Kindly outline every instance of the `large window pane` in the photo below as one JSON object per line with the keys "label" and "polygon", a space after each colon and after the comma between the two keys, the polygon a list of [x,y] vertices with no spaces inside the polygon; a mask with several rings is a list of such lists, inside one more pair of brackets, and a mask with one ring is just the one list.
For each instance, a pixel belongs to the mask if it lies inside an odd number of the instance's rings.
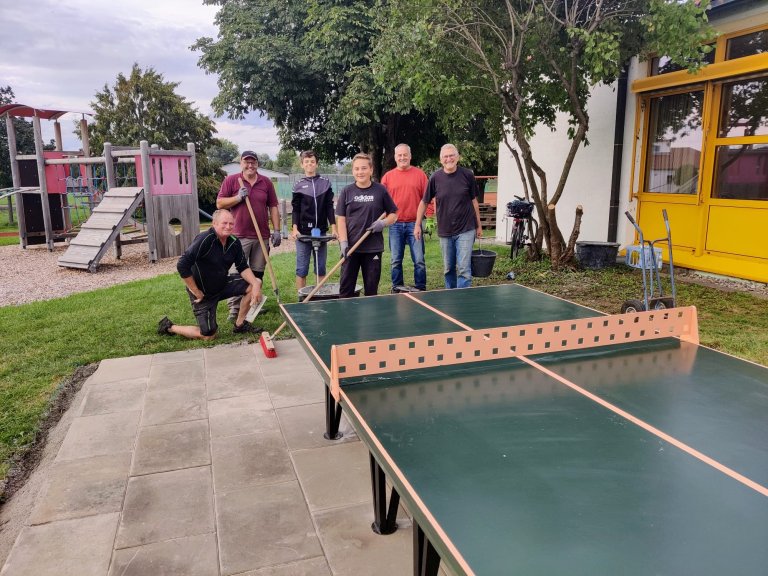
{"label": "large window pane", "polygon": [[755,144],[753,145],[729,146],[721,146],[717,148],[715,170],[715,183],[713,194],[715,198],[750,200],[768,200],[768,144]]}
{"label": "large window pane", "polygon": [[702,145],[701,109],[703,101],[703,91],[698,90],[687,93],[656,97],[650,100],[650,117],[648,155],[646,165],[645,188],[647,192],[660,193],[695,194],[697,190],[699,167]]}
{"label": "large window pane", "polygon": [[736,137],[762,135],[768,134],[768,79],[764,77],[723,84],[719,134],[718,137]]}
{"label": "large window pane", "polygon": [[768,30],[763,30],[756,32],[736,37],[727,41],[726,58],[728,60],[768,52]]}

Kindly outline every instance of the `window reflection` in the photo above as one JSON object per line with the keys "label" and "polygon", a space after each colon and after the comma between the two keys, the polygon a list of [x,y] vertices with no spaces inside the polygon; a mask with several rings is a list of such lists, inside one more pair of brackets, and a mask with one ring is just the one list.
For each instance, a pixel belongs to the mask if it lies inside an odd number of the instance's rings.
{"label": "window reflection", "polygon": [[717,148],[715,182],[713,198],[749,200],[768,200],[768,144],[748,144],[737,146],[721,146]]}
{"label": "window reflection", "polygon": [[702,144],[701,107],[703,100],[703,91],[697,90],[688,93],[662,96],[651,99],[650,104],[649,142],[646,169],[645,188],[647,192],[658,193],[693,194],[697,192],[699,168]]}
{"label": "window reflection", "polygon": [[764,78],[758,78],[724,84],[722,92],[722,98],[719,137],[736,137],[762,135],[768,134],[768,79]]}
{"label": "window reflection", "polygon": [[762,30],[752,33],[732,38],[727,41],[726,58],[728,60],[768,52],[768,30]]}
{"label": "window reflection", "polygon": [[[687,67],[676,64],[668,56],[659,56],[651,59],[651,76],[660,75],[687,69],[685,68]],[[715,49],[713,44],[712,46],[712,50],[704,55],[703,60],[706,64],[710,64],[714,63],[715,57]]]}

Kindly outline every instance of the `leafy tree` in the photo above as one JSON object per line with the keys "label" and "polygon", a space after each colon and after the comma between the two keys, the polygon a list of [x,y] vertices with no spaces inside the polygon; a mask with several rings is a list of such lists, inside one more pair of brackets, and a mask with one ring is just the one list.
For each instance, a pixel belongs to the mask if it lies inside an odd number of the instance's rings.
{"label": "leafy tree", "polygon": [[[592,86],[613,82],[633,54],[666,53],[674,62],[694,70],[703,64],[703,55],[712,49],[703,43],[714,36],[706,21],[708,1],[680,0],[442,0],[390,0],[387,16],[388,25],[378,45],[374,63],[379,75],[400,80],[392,89],[406,91],[420,110],[450,109],[457,125],[465,125],[472,114],[484,117],[487,129],[505,143],[516,162],[527,196],[535,202],[543,234],[554,268],[571,259],[580,223],[579,212],[570,240],[566,243],[555,218],[555,208],[563,193],[575,155],[581,146],[588,144],[589,115],[587,106]],[[546,174],[535,157],[530,140],[542,125],[554,130],[557,114],[568,116],[570,148],[559,174]],[[452,114],[440,114],[443,121]]]}
{"label": "leafy tree", "polygon": [[186,99],[174,92],[180,83],[165,81],[163,76],[150,67],[144,70],[134,63],[129,77],[119,73],[115,85],[110,88],[106,83],[101,91],[97,92],[91,105],[95,113],[94,123],[89,127],[92,150],[100,150],[105,142],[123,146],[138,146],[142,139],[166,149],[186,149],[186,143],[195,143],[198,178],[198,195],[203,204],[209,205],[213,203],[224,175],[216,164],[208,159],[204,151],[220,142],[213,135],[216,130],[212,120],[194,109]]}
{"label": "leafy tree", "polygon": [[238,146],[234,143],[227,139],[219,138],[217,143],[210,146],[204,151],[210,161],[221,166],[231,162],[236,161],[240,154]]}
{"label": "leafy tree", "polygon": [[[13,118],[12,121],[15,131],[17,148],[18,154],[31,154],[35,152],[34,141],[34,135],[32,123],[20,118]],[[12,180],[10,166],[10,160],[8,142],[8,137],[5,120],[0,122],[0,188],[7,188],[12,186]],[[0,105],[10,104],[14,103],[15,95],[10,85],[4,87],[0,87]]]}
{"label": "leafy tree", "polygon": [[[374,175],[379,178],[383,171],[394,166],[394,147],[402,141],[411,144],[415,164],[437,153],[437,149],[449,139],[449,134],[439,129],[433,111],[415,109],[412,100],[393,90],[391,78],[380,78],[375,72],[371,60],[384,27],[388,26],[386,15],[390,1],[381,0],[203,0],[208,4],[221,5],[215,21],[220,29],[218,39],[200,38],[192,48],[202,53],[199,64],[205,71],[219,74],[219,93],[212,103],[216,112],[240,119],[250,110],[258,110],[272,119],[278,129],[283,146],[297,150],[313,148],[324,161],[347,159],[360,151],[369,152],[374,160]],[[485,136],[484,144],[495,149],[497,140]]]}
{"label": "leafy tree", "polygon": [[272,169],[278,171],[286,173],[301,172],[301,165],[299,159],[298,152],[295,150],[287,148],[281,148],[278,153],[276,158],[272,165]]}

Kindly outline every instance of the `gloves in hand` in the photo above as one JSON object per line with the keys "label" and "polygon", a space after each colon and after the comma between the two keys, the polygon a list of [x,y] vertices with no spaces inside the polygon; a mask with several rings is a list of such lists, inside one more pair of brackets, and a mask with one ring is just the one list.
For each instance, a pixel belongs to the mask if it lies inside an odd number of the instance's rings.
{"label": "gloves in hand", "polygon": [[369,230],[373,233],[381,233],[385,227],[386,225],[384,220],[377,220],[373,222],[373,224],[367,229]]}
{"label": "gloves in hand", "polygon": [[346,258],[348,249],[349,249],[349,245],[348,241],[340,241],[340,248],[342,257]]}
{"label": "gloves in hand", "polygon": [[276,230],[272,232],[271,237],[272,244],[275,248],[276,247],[280,246],[281,242],[281,233]]}
{"label": "gloves in hand", "polygon": [[246,197],[248,197],[248,190],[247,188],[243,186],[238,190],[238,194],[239,202],[243,202]]}

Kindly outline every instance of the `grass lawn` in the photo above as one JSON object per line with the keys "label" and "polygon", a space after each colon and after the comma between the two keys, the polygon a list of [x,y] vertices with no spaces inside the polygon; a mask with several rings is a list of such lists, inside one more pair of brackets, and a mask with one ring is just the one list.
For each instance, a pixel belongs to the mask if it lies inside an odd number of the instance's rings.
{"label": "grass lawn", "polygon": [[[166,314],[176,323],[194,324],[194,319],[181,281],[175,273],[49,301],[0,308],[0,416],[0,478],[7,474],[8,460],[34,439],[37,427],[60,383],[78,367],[109,358],[174,351],[242,341],[244,336],[233,335],[226,321],[225,304],[220,304],[219,315],[223,328],[215,341],[208,343],[185,340],[179,337],[159,336],[156,332],[157,321]],[[768,365],[768,306],[765,301],[746,293],[730,292],[683,283],[679,287],[679,304],[699,306],[701,343]],[[545,263],[510,262],[508,246],[495,246],[498,255],[492,277],[475,280],[475,285],[505,283],[506,274],[514,268],[518,282],[611,313],[618,313],[624,298],[638,298],[641,292],[639,271],[620,266],[609,270],[552,272]],[[294,280],[295,258],[291,252],[273,257],[282,302],[297,301]],[[438,239],[427,239],[428,288],[442,288],[441,260]],[[264,290],[270,300],[256,321],[272,333],[282,321],[268,279]],[[385,250],[380,292],[389,291],[389,253]],[[329,250],[329,267],[338,259],[338,250],[332,244]],[[406,256],[405,279],[412,282],[412,269]],[[280,338],[291,338],[290,329],[281,332]],[[257,342],[257,335],[250,335],[249,340]]]}

